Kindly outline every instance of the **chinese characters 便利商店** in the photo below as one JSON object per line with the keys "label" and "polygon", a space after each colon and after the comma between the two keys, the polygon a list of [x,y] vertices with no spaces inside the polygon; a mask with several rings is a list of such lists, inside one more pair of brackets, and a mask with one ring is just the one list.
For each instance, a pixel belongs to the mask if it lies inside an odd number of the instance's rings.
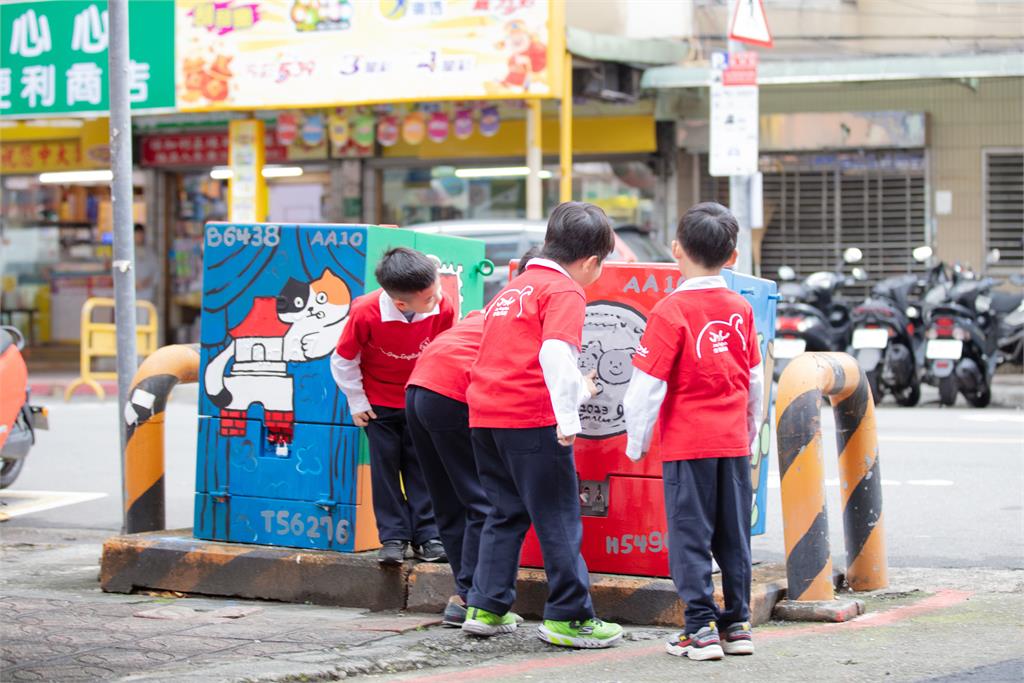
{"label": "chinese characters \u4fbf\u5229\u5546\u5e97", "polygon": [[[12,21],[7,53],[27,59],[36,59],[53,53],[53,37],[46,12],[28,9]],[[97,4],[91,4],[75,16],[70,44],[71,55],[94,55],[102,60],[108,47],[109,35],[108,11],[99,12]],[[56,106],[58,69],[54,62],[22,66],[16,78],[21,87],[17,94],[30,109],[47,109]],[[76,61],[63,71],[66,87],[66,105],[70,107],[82,102],[98,107],[102,102],[104,90],[102,61]],[[147,102],[149,94],[150,63],[131,60],[129,74],[129,98],[132,103]],[[13,105],[10,98],[15,94],[14,75],[11,67],[2,67],[0,71],[0,111],[10,109]]]}

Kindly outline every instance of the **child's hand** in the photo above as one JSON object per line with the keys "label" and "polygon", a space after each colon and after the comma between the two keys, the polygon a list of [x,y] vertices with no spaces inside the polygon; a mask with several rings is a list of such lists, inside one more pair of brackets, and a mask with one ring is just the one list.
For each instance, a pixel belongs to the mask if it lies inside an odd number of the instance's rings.
{"label": "child's hand", "polygon": [[584,381],[592,399],[600,393],[600,388],[596,385],[595,380],[597,376],[597,370],[592,370],[584,376]]}
{"label": "child's hand", "polygon": [[575,435],[564,436],[561,431],[559,427],[556,427],[556,432],[557,440],[559,444],[565,447],[571,446],[574,442],[577,436]]}
{"label": "child's hand", "polygon": [[643,451],[635,456],[628,451],[627,450],[626,455],[629,460],[633,462],[639,462],[647,456],[647,451]]}
{"label": "child's hand", "polygon": [[370,420],[378,418],[371,408],[370,410],[352,414],[354,425],[360,427],[366,427]]}

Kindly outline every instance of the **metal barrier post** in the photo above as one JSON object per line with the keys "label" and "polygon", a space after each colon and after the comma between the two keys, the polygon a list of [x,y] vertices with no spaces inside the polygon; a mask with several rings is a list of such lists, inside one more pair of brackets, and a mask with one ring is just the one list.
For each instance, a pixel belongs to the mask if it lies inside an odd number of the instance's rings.
{"label": "metal barrier post", "polygon": [[188,345],[174,345],[161,348],[147,358],[135,374],[122,417],[126,433],[126,446],[123,456],[125,479],[123,533],[129,533],[165,529],[164,453],[164,415],[167,399],[174,387],[182,383],[191,383],[197,380],[200,362],[199,344]]}
{"label": "metal barrier post", "polygon": [[851,356],[841,353],[807,353],[793,359],[779,381],[777,407],[777,430],[789,599],[797,601],[833,600],[834,594],[825,497],[820,412],[823,394],[830,397],[836,422],[847,558],[847,581],[854,590],[873,590],[888,585],[878,452],[874,405],[865,375]]}

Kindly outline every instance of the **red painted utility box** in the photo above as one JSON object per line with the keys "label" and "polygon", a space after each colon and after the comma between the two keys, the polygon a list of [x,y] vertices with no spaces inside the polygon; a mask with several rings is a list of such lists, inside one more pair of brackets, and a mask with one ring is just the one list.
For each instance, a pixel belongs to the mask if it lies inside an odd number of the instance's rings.
{"label": "red painted utility box", "polygon": [[[583,555],[591,571],[657,577],[669,577],[666,525],[660,461],[656,436],[646,459],[634,464],[625,455],[626,439],[622,400],[632,374],[632,356],[645,328],[647,317],[654,305],[678,286],[681,276],[674,264],[643,264],[607,263],[601,279],[587,290],[588,301],[580,363],[582,371],[596,370],[600,394],[579,408],[583,431],[574,444],[583,524]],[[766,376],[770,378],[770,341],[774,333],[775,283],[724,271],[727,283],[751,302],[766,364]],[[770,441],[767,416],[771,389],[769,378],[759,447],[752,460],[755,495],[752,533],[763,533],[763,510],[767,468],[763,466]],[[521,564],[527,567],[543,567],[539,543],[531,528],[522,549]]]}

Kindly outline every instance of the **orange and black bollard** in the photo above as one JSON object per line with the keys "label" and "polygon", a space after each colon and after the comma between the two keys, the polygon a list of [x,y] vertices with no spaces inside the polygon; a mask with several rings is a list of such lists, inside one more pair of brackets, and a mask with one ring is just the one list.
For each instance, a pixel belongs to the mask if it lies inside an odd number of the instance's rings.
{"label": "orange and black bollard", "polygon": [[820,412],[823,394],[830,397],[836,422],[847,558],[847,581],[853,590],[874,590],[888,584],[882,509],[882,496],[873,400],[865,375],[851,356],[840,353],[807,353],[790,362],[779,383],[777,406],[777,431],[789,597],[798,601],[832,600],[834,595],[824,484],[824,466],[820,425]]}
{"label": "orange and black bollard", "polygon": [[134,376],[123,419],[127,430],[127,444],[124,456],[125,489],[124,494],[124,532],[129,533],[165,529],[164,453],[164,413],[168,397],[175,386],[196,381],[199,369],[199,345],[174,345],[161,348],[147,358]]}

